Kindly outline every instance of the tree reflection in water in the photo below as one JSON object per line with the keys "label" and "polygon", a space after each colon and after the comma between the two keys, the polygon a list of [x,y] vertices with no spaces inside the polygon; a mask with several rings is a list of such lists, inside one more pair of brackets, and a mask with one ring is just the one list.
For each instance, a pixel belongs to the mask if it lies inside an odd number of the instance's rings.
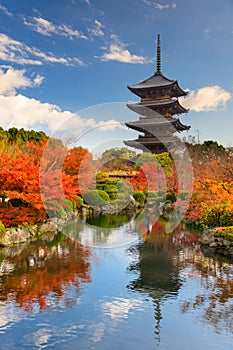
{"label": "tree reflection in water", "polygon": [[67,237],[68,237],[72,240],[77,241],[81,243],[86,246],[106,248],[115,247],[127,244],[138,239],[138,235],[134,229],[134,223],[133,219],[136,213],[132,212],[123,211],[119,213],[107,214],[101,214],[94,216],[88,216],[80,217],[74,220],[67,224],[63,231]]}
{"label": "tree reflection in water", "polygon": [[48,297],[52,296],[52,302],[50,299],[50,304],[57,301],[65,298],[66,290],[74,285],[77,294],[82,283],[91,282],[90,269],[90,250],[78,243],[65,238],[61,233],[53,237],[52,241],[46,241],[42,240],[22,246],[18,246],[19,251],[5,248],[0,250],[1,267],[0,278],[0,301],[14,301],[28,312],[38,307],[41,310],[48,308]]}
{"label": "tree reflection in water", "polygon": [[192,310],[198,309],[197,316],[199,319],[201,314],[203,320],[213,325],[220,331],[224,330],[233,331],[233,266],[227,261],[223,262],[221,258],[206,257],[200,249],[199,240],[199,236],[189,230],[182,224],[170,234],[165,233],[165,223],[158,221],[153,222],[150,217],[143,217],[137,223],[138,230],[143,238],[140,243],[131,248],[131,252],[136,258],[129,268],[130,271],[135,273],[137,277],[128,285],[128,288],[144,294],[152,298],[155,310],[155,334],[158,342],[160,339],[161,321],[163,317],[161,306],[164,301],[170,298],[177,298],[184,281],[191,278],[200,280],[201,288],[197,288],[197,294],[194,300],[190,300],[190,295],[186,295],[181,302],[181,312],[184,313]]}
{"label": "tree reflection in water", "polygon": [[212,257],[204,256],[198,261],[196,261],[193,267],[193,273],[199,274],[202,288],[201,293],[197,294],[195,300],[182,302],[181,310],[183,313],[187,312],[191,309],[193,310],[197,309],[201,311],[204,321],[206,321],[214,326],[217,332],[221,332],[223,330],[233,332],[233,264],[227,259],[219,256],[214,258]]}

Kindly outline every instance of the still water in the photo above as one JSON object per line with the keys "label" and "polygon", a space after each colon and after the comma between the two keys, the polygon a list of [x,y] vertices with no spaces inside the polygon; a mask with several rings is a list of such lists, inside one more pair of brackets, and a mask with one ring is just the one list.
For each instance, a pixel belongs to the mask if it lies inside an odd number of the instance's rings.
{"label": "still water", "polygon": [[199,243],[199,236],[182,225],[170,234],[165,233],[163,222],[155,222],[149,226],[144,217],[133,219],[126,215],[104,216],[70,224],[65,229],[63,234],[43,236],[40,240],[8,248],[0,248],[0,349],[63,349],[134,350],[167,349],[228,350],[232,349],[233,339],[233,264],[225,258],[215,257],[209,252],[202,252]]}

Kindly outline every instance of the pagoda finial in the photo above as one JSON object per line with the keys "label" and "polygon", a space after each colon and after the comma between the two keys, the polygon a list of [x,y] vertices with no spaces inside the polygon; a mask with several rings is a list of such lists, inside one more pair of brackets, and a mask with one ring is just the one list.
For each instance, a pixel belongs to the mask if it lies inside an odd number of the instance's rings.
{"label": "pagoda finial", "polygon": [[161,54],[160,39],[160,34],[158,34],[157,45],[157,70],[155,74],[160,75],[162,75],[161,68]]}

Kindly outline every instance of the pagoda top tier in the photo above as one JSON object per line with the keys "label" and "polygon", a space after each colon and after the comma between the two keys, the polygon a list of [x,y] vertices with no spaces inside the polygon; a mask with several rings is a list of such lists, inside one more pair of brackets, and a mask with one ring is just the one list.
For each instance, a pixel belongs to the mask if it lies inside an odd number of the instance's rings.
{"label": "pagoda top tier", "polygon": [[137,84],[130,86],[128,86],[128,89],[138,96],[142,98],[146,98],[148,94],[149,90],[151,92],[153,91],[155,96],[158,95],[158,96],[165,95],[169,96],[170,97],[177,97],[186,96],[188,92],[186,92],[180,88],[177,81],[171,80],[167,78],[161,74],[157,74],[155,73],[154,75],[143,81]]}
{"label": "pagoda top tier", "polygon": [[149,97],[166,96],[173,97],[177,97],[186,96],[187,92],[181,89],[181,88],[176,80],[172,80],[167,78],[162,74],[161,69],[161,64],[160,41],[160,36],[158,33],[157,50],[157,70],[154,75],[141,82],[131,86],[128,86],[128,89],[138,96],[144,99]]}

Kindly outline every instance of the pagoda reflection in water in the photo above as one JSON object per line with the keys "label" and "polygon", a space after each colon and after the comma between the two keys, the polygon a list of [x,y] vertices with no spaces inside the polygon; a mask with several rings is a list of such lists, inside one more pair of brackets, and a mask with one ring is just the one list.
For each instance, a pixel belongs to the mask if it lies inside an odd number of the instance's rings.
{"label": "pagoda reflection in water", "polygon": [[171,80],[164,76],[161,71],[161,60],[160,35],[158,35],[157,50],[157,70],[154,75],[139,83],[131,86],[128,86],[129,90],[141,98],[141,102],[137,103],[127,104],[127,107],[133,111],[141,115],[138,121],[132,122],[126,122],[126,126],[137,131],[144,133],[144,135],[139,135],[138,139],[125,141],[123,142],[128,146],[140,149],[144,151],[149,151],[156,154],[168,151],[174,144],[177,139],[173,134],[177,132],[181,132],[190,129],[190,126],[183,125],[178,118],[174,118],[173,116],[188,112],[179,102],[178,98],[187,95],[187,92],[181,89],[177,81]]}
{"label": "pagoda reflection in water", "polygon": [[155,319],[155,336],[158,342],[160,342],[161,321],[163,318],[161,304],[166,300],[172,298],[176,298],[182,282],[179,276],[180,268],[179,264],[177,264],[176,259],[179,253],[179,248],[173,244],[173,236],[166,234],[164,223],[158,221],[152,224],[151,233],[148,232],[146,222],[142,216],[142,221],[138,225],[138,230],[144,239],[133,248],[133,252],[139,255],[130,266],[129,270],[137,276],[128,286],[130,290],[135,291],[148,296],[152,299],[155,313],[154,315]]}

